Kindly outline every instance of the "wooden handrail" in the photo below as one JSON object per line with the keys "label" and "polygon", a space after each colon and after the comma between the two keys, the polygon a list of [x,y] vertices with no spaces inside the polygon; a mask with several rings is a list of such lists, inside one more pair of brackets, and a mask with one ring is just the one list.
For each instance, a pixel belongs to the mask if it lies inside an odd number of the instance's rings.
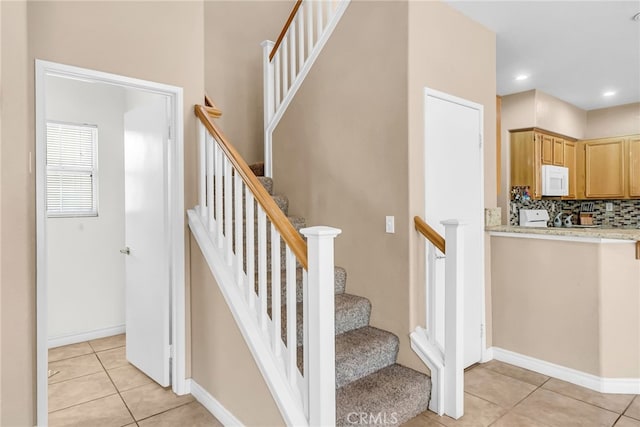
{"label": "wooden handrail", "polygon": [[426,238],[444,254],[445,253],[445,239],[436,231],[431,227],[423,220],[418,216],[414,217],[415,226],[416,230],[422,234]]}
{"label": "wooden handrail", "polygon": [[217,107],[213,102],[210,97],[206,94],[204,96],[204,106],[208,113],[214,118],[219,118],[222,114],[221,110],[217,108]]}
{"label": "wooden handrail", "polygon": [[216,139],[220,147],[225,153],[235,169],[260,205],[261,205],[267,216],[303,267],[308,270],[307,251],[307,247],[306,243],[302,237],[293,226],[289,220],[251,170],[247,164],[232,145],[228,141],[226,137],[211,119],[208,113],[207,107],[198,104],[194,108],[196,115],[208,130]]}
{"label": "wooden handrail", "polygon": [[302,0],[297,0],[290,14],[288,19],[285,24],[276,42],[273,47],[269,56],[269,60],[272,60],[278,48],[285,36],[298,10],[302,3]]}

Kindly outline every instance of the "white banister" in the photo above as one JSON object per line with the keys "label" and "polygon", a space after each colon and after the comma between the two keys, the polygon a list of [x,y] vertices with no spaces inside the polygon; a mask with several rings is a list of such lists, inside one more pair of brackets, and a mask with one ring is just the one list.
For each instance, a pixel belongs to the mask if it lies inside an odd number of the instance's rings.
{"label": "white banister", "polygon": [[[429,409],[441,415],[445,414],[455,419],[460,418],[464,413],[464,243],[463,224],[456,220],[448,220],[441,222],[445,229],[446,254],[442,253],[430,240],[426,239],[426,306],[425,328],[419,327],[410,335],[412,348],[429,368],[431,372],[432,388]],[[444,284],[439,267],[444,258]]]}
{"label": "white banister", "polygon": [[456,420],[464,414],[464,286],[464,249],[462,225],[456,220],[448,220],[441,223],[445,226],[445,239],[447,246],[447,256],[445,260],[445,350],[444,359],[445,373],[444,395],[445,413]]}
{"label": "white banister", "polygon": [[305,310],[303,322],[308,326],[308,336],[303,340],[309,352],[309,364],[304,372],[308,375],[309,387],[309,423],[313,426],[335,426],[335,342],[334,307],[334,240],[342,231],[338,229],[329,227],[311,227],[300,230],[302,234],[307,237],[308,253],[308,310]]}
{"label": "white banister", "polygon": [[276,127],[338,23],[351,0],[339,0],[337,5],[333,8],[332,0],[304,0],[283,35],[281,42],[276,51],[272,54],[274,43],[270,41],[263,41],[263,61],[265,152],[264,156],[265,166],[265,176],[271,177],[273,172],[272,167],[272,135]]}

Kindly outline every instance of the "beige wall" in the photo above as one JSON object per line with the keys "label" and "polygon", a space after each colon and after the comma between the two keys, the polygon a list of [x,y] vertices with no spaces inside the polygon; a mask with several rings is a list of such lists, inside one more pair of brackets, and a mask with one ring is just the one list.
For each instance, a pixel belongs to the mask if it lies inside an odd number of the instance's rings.
{"label": "beige wall", "polygon": [[[409,80],[408,84],[409,120],[409,172],[406,177],[409,187],[409,198],[403,202],[409,205],[409,220],[416,215],[424,216],[424,131],[423,88],[427,87],[448,93],[480,104],[484,106],[484,203],[487,208],[496,206],[496,160],[495,135],[496,131],[495,34],[441,2],[409,2]],[[412,220],[407,224],[411,257],[409,270],[411,275],[410,297],[411,317],[409,326],[411,330],[418,325],[424,325],[424,274],[422,267],[424,263],[423,238],[414,231]],[[485,280],[487,312],[486,324],[487,344],[491,345],[491,330],[490,305],[491,281],[489,239],[485,241],[486,253]]]}
{"label": "beige wall", "polygon": [[615,107],[593,110],[587,112],[587,125],[585,133],[585,139],[589,139],[636,134],[640,133],[640,103],[634,103]]}
{"label": "beige wall", "polygon": [[[0,425],[34,425],[35,418],[35,183],[28,167],[29,152],[34,151],[34,62],[36,58],[104,71],[184,87],[185,129],[185,164],[195,165],[195,120],[192,112],[193,104],[201,101],[204,88],[204,35],[202,2],[53,2],[2,2],[2,74],[3,78],[2,143],[2,337],[2,403]],[[185,203],[192,206],[195,199],[195,168],[187,166],[185,170]]]}
{"label": "beige wall", "polygon": [[195,239],[190,235],[192,287],[191,291],[192,335],[192,378],[212,395],[246,426],[277,426],[285,424],[265,382],[243,338]]}
{"label": "beige wall", "polygon": [[622,244],[603,244],[504,237],[492,237],[492,245],[494,346],[598,376],[617,378],[638,378],[640,374],[640,292],[637,285],[640,281],[640,263],[635,259],[633,242]]}
{"label": "beige wall", "polygon": [[205,1],[205,84],[207,92],[224,114],[219,120],[219,124],[231,142],[249,164],[263,160],[263,68],[261,43],[265,40],[271,40],[275,42],[294,5],[294,0],[266,1]]}
{"label": "beige wall", "polygon": [[[407,359],[412,353],[409,347],[409,250],[408,246],[409,224],[407,176],[408,165],[407,138],[407,21],[408,7],[406,2],[352,2],[275,132],[273,149],[275,189],[290,198],[290,212],[306,217],[308,225],[329,225],[344,230],[335,242],[336,264],[347,269],[347,292],[366,297],[372,301],[371,325],[394,332],[401,340],[400,361]],[[395,234],[385,234],[385,215],[395,215]]]}
{"label": "beige wall", "polygon": [[572,137],[578,139],[583,139],[585,131],[587,119],[587,112],[567,102],[547,94],[536,89],[535,111],[536,117],[535,127],[544,129]]}

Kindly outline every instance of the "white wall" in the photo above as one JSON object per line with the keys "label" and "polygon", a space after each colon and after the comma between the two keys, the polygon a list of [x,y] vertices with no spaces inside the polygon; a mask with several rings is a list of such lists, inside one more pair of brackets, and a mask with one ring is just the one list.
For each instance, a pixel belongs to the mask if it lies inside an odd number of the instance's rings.
{"label": "white wall", "polygon": [[93,332],[109,328],[122,327],[125,322],[124,271],[124,257],[118,252],[124,245],[124,145],[123,115],[125,107],[125,90],[114,86],[88,83],[53,77],[47,77],[46,119],[69,122],[94,124],[98,126],[98,217],[72,218],[47,218],[48,274],[48,331],[49,339]]}

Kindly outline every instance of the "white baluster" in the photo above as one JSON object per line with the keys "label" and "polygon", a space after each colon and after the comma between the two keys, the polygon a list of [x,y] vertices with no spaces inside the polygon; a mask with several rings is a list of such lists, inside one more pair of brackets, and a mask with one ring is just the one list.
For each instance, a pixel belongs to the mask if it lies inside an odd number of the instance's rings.
{"label": "white baluster", "polygon": [[464,414],[464,353],[464,250],[462,224],[455,220],[448,220],[441,222],[445,227],[445,238],[447,252],[445,262],[445,360],[445,413],[456,420]]}
{"label": "white baluster", "polygon": [[[207,166],[206,193],[207,204],[213,207],[214,193],[213,189],[214,181],[214,150],[217,143],[207,131],[206,144],[206,159]],[[215,223],[213,213],[214,213],[213,208],[209,208],[207,214],[208,230],[213,232]]]}
{"label": "white baluster", "polygon": [[323,17],[324,12],[323,11],[323,2],[324,1],[320,0],[316,2],[317,4],[317,37],[319,40],[323,33],[324,28]]}
{"label": "white baluster", "polygon": [[206,182],[207,171],[206,142],[206,134],[208,133],[203,123],[198,120],[198,135],[199,157],[199,213],[204,220],[206,217],[208,208],[211,212],[210,206],[212,206],[212,200],[207,201],[206,192],[207,187]]}
{"label": "white baluster", "polygon": [[272,347],[275,355],[280,357],[281,351],[281,279],[280,256],[280,236],[272,222],[270,227],[271,235],[271,305],[272,331]]}
{"label": "white baluster", "polygon": [[303,392],[304,397],[303,402],[305,413],[309,418],[309,371],[310,361],[309,347],[307,344],[309,341],[309,326],[307,317],[307,313],[309,313],[309,299],[308,276],[308,271],[304,269],[302,270],[303,276],[303,286],[302,293],[303,299],[302,303],[303,307],[303,319],[302,323],[303,335],[303,370],[304,374],[303,379],[304,383]]}
{"label": "white baluster", "polygon": [[283,40],[280,49],[278,50],[282,52],[282,58],[281,56],[282,61],[281,65],[282,73],[282,93],[283,99],[287,95],[289,87],[288,71],[288,67],[289,62],[288,55],[289,48],[288,47],[288,35],[283,38]]}
{"label": "white baluster", "polygon": [[232,177],[233,167],[230,160],[225,155],[224,159],[225,163],[224,178],[224,235],[225,245],[226,261],[229,266],[232,266],[233,260],[233,250],[232,246],[233,238],[232,233],[233,219],[232,215],[233,201]]}
{"label": "white baluster", "polygon": [[264,96],[264,126],[267,126],[273,116],[275,110],[274,97],[275,86],[274,65],[273,63],[269,58],[271,52],[274,46],[274,42],[270,41],[265,41],[262,43],[263,51],[263,90],[265,91]]}
{"label": "white baluster", "polygon": [[296,45],[297,41],[296,32],[296,26],[298,17],[292,22],[290,27],[288,39],[290,40],[289,44],[290,50],[290,57],[289,61],[290,65],[290,80],[292,84],[295,80],[296,75],[297,71],[296,68],[297,64],[296,57]]}
{"label": "white baluster", "polygon": [[287,323],[286,328],[287,334],[286,338],[287,348],[287,357],[288,363],[286,370],[290,385],[294,388],[297,384],[297,373],[298,369],[297,364],[297,319],[296,315],[297,299],[296,258],[290,248],[286,245],[286,254],[285,258],[286,268],[286,319]]}
{"label": "white baluster", "polygon": [[224,166],[224,154],[216,142],[215,147],[215,207],[216,229],[216,241],[219,249],[223,249],[223,188]]}
{"label": "white baluster", "polygon": [[247,188],[246,193],[245,205],[246,239],[246,258],[247,256],[246,269],[247,277],[248,281],[245,287],[246,293],[246,299],[250,308],[255,308],[255,251],[254,242],[255,236],[254,229],[255,225],[254,216],[254,198],[252,193]]}
{"label": "white baluster", "polygon": [[305,54],[304,50],[305,46],[305,34],[304,30],[305,16],[305,6],[298,8],[298,17],[297,21],[298,27],[298,50],[298,70],[301,71],[304,64],[305,58]]}
{"label": "white baluster", "polygon": [[243,219],[243,193],[245,186],[240,174],[236,171],[234,176],[235,204],[234,208],[235,218],[235,269],[236,281],[239,287],[242,288],[244,276],[244,260],[243,256],[244,248]]}
{"label": "white baluster", "polygon": [[334,300],[334,239],[342,230],[329,227],[311,227],[300,230],[302,234],[307,237],[308,257],[308,309],[304,313],[304,322],[308,327],[308,335],[305,339],[304,346],[309,348],[309,365],[305,367],[305,373],[309,378],[309,424],[315,426],[335,426],[335,349]]}
{"label": "white baluster", "polygon": [[275,88],[275,109],[277,110],[280,105],[282,93],[281,90],[281,82],[282,78],[281,71],[281,52],[279,47],[272,61],[274,62]]}
{"label": "white baluster", "polygon": [[267,332],[267,264],[266,225],[266,214],[260,205],[258,205],[258,284],[259,306],[259,323],[263,331]]}
{"label": "white baluster", "polygon": [[314,6],[313,1],[309,0],[302,3],[306,8],[305,12],[307,17],[307,55],[310,55],[311,51],[313,50],[315,37],[314,39]]}

